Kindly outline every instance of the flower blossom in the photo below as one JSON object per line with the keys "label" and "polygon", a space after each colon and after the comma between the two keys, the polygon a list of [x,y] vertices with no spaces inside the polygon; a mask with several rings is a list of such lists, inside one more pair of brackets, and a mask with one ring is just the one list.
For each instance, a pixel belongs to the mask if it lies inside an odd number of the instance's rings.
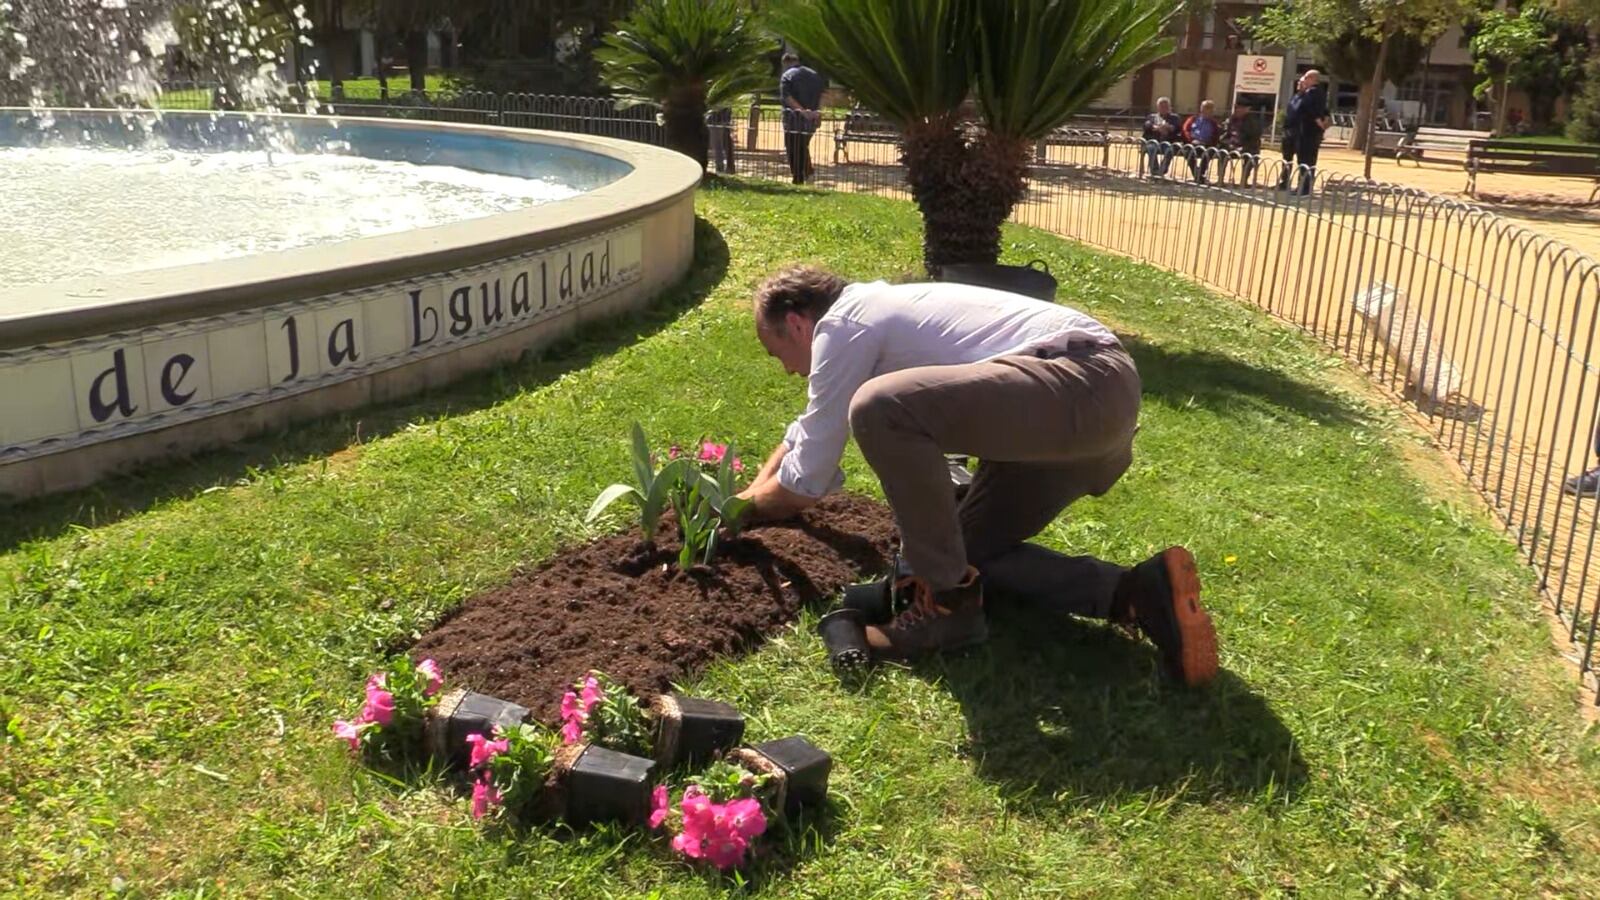
{"label": "flower blossom", "polygon": [[472,745],[471,756],[469,766],[473,769],[479,769],[496,756],[509,751],[509,739],[491,740],[480,734],[469,734],[466,738],[466,742]]}
{"label": "flower blossom", "polygon": [[474,784],[472,800],[472,814],[474,819],[480,819],[484,817],[492,805],[497,805],[502,801],[499,794],[491,783],[489,774],[485,772]]}
{"label": "flower blossom", "polygon": [[378,673],[370,677],[366,687],[367,700],[360,717],[361,722],[374,722],[380,726],[386,727],[392,723],[395,707],[394,698],[392,693],[384,689],[386,675]]}
{"label": "flower blossom", "polygon": [[723,459],[727,452],[727,445],[713,442],[703,442],[697,459],[701,462],[720,463]]}
{"label": "flower blossom", "polygon": [[359,749],[361,735],[368,726],[368,723],[356,722],[351,722],[343,720],[336,720],[333,726],[333,731],[336,738],[347,741],[351,750],[354,751]]}
{"label": "flower blossom", "polygon": [[442,674],[435,660],[430,658],[424,660],[416,666],[416,673],[426,682],[422,693],[426,697],[431,697],[441,689],[443,683]]}
{"label": "flower blossom", "polygon": [[668,790],[665,785],[657,785],[652,794],[652,810],[649,820],[649,827],[653,829],[660,828],[668,817],[670,809],[670,802]]}
{"label": "flower blossom", "polygon": [[732,459],[730,466],[731,470],[735,473],[740,474],[744,473],[745,467],[740,458],[736,456]]}

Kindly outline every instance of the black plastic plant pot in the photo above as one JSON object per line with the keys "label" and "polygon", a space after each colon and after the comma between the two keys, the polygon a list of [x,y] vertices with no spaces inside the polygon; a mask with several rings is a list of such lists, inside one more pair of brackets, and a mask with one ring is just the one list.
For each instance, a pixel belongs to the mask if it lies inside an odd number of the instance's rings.
{"label": "black plastic plant pot", "polygon": [[[827,650],[831,664],[840,671],[857,669],[866,666],[871,660],[870,648],[866,640],[864,616],[858,610],[851,608],[841,608],[823,616],[817,627]],[[888,597],[886,588],[883,592],[883,607],[887,610]],[[846,604],[849,599],[847,588]]]}
{"label": "black plastic plant pot", "polygon": [[963,500],[970,489],[973,479],[973,475],[966,467],[965,461],[958,461],[952,458],[948,463],[950,477],[957,501]]}
{"label": "black plastic plant pot", "polygon": [[[840,612],[848,611],[857,614],[862,625],[873,624],[881,624],[887,622],[893,615],[890,580],[886,578],[870,582],[847,586],[843,592]],[[824,626],[828,617],[824,617],[823,623],[819,623],[819,633],[823,634],[825,641],[827,636]]]}
{"label": "black plastic plant pot", "polygon": [[744,718],[737,708],[724,702],[662,693],[651,703],[651,710],[656,723],[655,746],[656,762],[666,769],[683,763],[698,765],[737,745],[744,733]]}
{"label": "black plastic plant pot", "polygon": [[1048,302],[1054,302],[1058,283],[1042,260],[1034,260],[1025,266],[978,264],[948,264],[941,266],[939,281],[962,283],[1008,291]]}
{"label": "black plastic plant pot", "polygon": [[831,756],[800,735],[735,750],[730,756],[751,771],[771,776],[776,785],[773,800],[774,806],[790,813],[805,807],[819,805],[825,801],[832,764]]}
{"label": "black plastic plant pot", "polygon": [[497,726],[508,731],[528,719],[530,712],[526,707],[488,695],[480,694],[457,688],[445,694],[431,712],[425,726],[425,736],[430,755],[444,764],[466,768],[470,759],[470,747],[465,739],[472,734],[492,736]]}
{"label": "black plastic plant pot", "polygon": [[[640,825],[648,819],[656,765],[654,760],[614,751],[599,746],[587,746],[582,749],[564,772],[558,772],[564,794],[566,820],[574,824],[609,821]],[[557,768],[566,764],[558,758]]]}

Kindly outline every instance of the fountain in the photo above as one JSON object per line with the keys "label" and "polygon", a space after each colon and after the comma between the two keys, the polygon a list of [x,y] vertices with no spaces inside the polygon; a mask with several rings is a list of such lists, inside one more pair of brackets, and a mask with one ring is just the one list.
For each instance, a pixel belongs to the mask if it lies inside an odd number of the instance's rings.
{"label": "fountain", "polygon": [[[0,500],[78,487],[140,463],[237,440],[268,428],[405,395],[518,357],[594,319],[638,308],[685,272],[693,253],[693,193],[701,174],[689,159],[654,147],[596,137],[406,120],[336,119],[296,112],[163,113],[109,105],[156,83],[148,68],[175,31],[169,21],[136,0],[48,0],[86,15],[105,13],[100,43],[64,39],[66,60],[43,52],[40,35],[16,31],[19,0],[0,1],[0,100],[0,156],[0,373]],[[229,47],[225,84],[255,107],[281,58],[250,49],[238,7],[212,4],[226,20],[207,31]],[[96,76],[57,90],[68,70]]]}

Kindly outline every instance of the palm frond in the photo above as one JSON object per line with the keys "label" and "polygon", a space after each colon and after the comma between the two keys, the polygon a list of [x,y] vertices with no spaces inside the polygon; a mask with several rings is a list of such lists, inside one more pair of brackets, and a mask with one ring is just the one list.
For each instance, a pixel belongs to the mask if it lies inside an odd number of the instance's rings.
{"label": "palm frond", "polygon": [[771,80],[765,59],[775,43],[762,32],[739,0],[642,0],[627,18],[617,23],[617,30],[606,36],[595,55],[603,82],[625,96],[661,102],[688,92],[702,96],[713,85],[730,84],[744,91],[758,80]]}
{"label": "palm frond", "polygon": [[817,64],[844,85],[868,108],[903,127],[949,114],[964,101],[972,85],[974,58],[970,48],[973,32],[973,0],[778,0],[767,13],[772,27],[798,49],[802,57]]}
{"label": "palm frond", "polygon": [[1130,72],[1172,50],[1169,40],[1163,36],[1164,25],[1178,7],[1178,0],[978,0],[977,94],[987,127],[997,135],[1022,139],[1043,137],[1099,97]]}

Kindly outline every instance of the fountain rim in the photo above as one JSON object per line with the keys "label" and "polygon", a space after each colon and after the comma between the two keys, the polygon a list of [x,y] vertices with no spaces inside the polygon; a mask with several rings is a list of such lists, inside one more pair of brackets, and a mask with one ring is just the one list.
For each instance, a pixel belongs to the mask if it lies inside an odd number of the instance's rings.
{"label": "fountain rim", "polygon": [[[551,145],[604,155],[629,165],[631,170],[615,181],[570,198],[503,213],[423,228],[168,268],[0,288],[0,351],[25,348],[71,337],[137,328],[155,321],[196,318],[433,275],[533,251],[625,223],[674,204],[697,189],[704,171],[688,156],[651,145],[614,138],[498,126],[345,116],[331,117],[284,113],[223,113],[207,111],[163,111],[162,116],[234,116],[325,123],[330,118],[372,127],[409,131],[476,134],[524,143]],[[130,110],[0,107],[0,115],[47,113],[58,116],[129,114]]]}

